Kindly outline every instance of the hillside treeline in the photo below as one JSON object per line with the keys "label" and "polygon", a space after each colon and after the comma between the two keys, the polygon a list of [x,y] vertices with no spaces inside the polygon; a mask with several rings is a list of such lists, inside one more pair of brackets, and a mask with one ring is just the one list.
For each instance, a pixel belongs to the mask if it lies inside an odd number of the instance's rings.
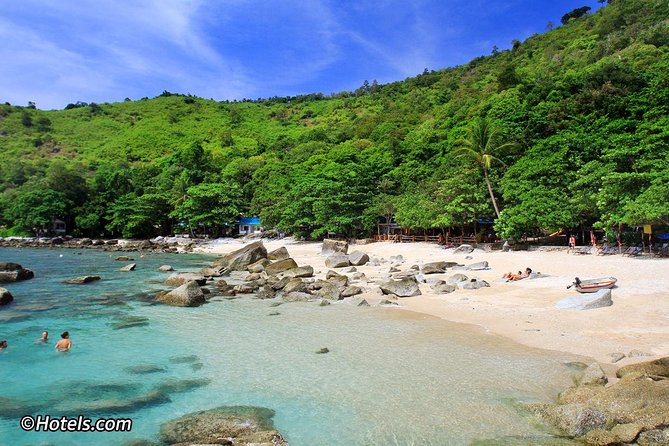
{"label": "hillside treeline", "polygon": [[369,81],[353,92],[222,102],[166,92],[155,98],[108,104],[73,102],[65,110],[43,111],[32,103],[27,106],[0,105],[0,221],[4,234],[29,233],[49,226],[54,219],[63,219],[72,233],[91,236],[145,237],[191,229],[214,235],[222,234],[240,215],[259,215],[264,226],[314,238],[332,232],[349,236],[369,236],[380,216],[410,228],[451,228],[464,226],[479,218],[494,218],[496,231],[503,237],[517,237],[579,227],[598,227],[608,231],[622,224],[669,224],[669,5],[663,0],[616,0],[591,15],[584,10],[567,12],[561,26],[522,42],[513,40],[511,49],[475,59],[465,65],[436,71],[427,70],[415,77],[384,85]]}

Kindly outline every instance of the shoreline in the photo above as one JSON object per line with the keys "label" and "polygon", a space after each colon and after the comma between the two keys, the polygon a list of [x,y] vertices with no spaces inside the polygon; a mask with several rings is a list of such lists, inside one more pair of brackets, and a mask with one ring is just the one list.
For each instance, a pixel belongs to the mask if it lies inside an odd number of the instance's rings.
{"label": "shoreline", "polygon": [[[567,353],[592,358],[603,365],[609,373],[624,365],[660,358],[669,354],[669,300],[664,299],[669,281],[662,281],[668,263],[663,259],[567,254],[565,250],[497,252],[474,251],[470,254],[456,254],[435,244],[420,242],[403,244],[387,242],[349,246],[349,252],[359,250],[379,259],[401,254],[406,261],[397,267],[403,272],[413,265],[436,261],[455,261],[461,264],[488,261],[491,269],[480,271],[454,271],[450,269],[445,273],[425,276],[430,279],[445,279],[457,272],[486,280],[491,286],[475,290],[458,290],[449,294],[435,294],[428,284],[420,284],[421,295],[396,300],[401,310],[427,315],[453,322],[478,326],[482,330],[530,347]],[[613,306],[589,310],[561,310],[554,307],[554,303],[578,293],[565,288],[578,276],[582,278],[609,276],[618,277],[618,286],[612,290]],[[284,245],[299,265],[313,265],[316,278],[322,278],[330,268],[325,267],[320,242],[300,242],[288,238],[280,240],[262,240],[269,251]],[[390,277],[389,262],[376,266],[360,266],[356,269],[367,276],[368,283],[361,283],[365,293],[358,295],[373,305],[387,297],[381,293],[377,283]],[[226,254],[244,245],[244,239],[233,239],[222,243],[214,241],[196,245],[194,252],[216,255]],[[508,283],[495,282],[506,272],[520,270],[527,266],[548,276]],[[623,359],[613,362],[613,355],[625,354]]]}

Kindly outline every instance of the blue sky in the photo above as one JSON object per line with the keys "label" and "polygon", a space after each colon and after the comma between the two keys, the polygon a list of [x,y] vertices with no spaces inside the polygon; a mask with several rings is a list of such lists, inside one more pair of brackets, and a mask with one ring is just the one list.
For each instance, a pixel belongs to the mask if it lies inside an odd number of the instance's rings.
{"label": "blue sky", "polygon": [[328,0],[1,0],[0,6],[0,101],[20,105],[33,101],[42,109],[63,108],[66,104],[78,101],[103,103],[156,96],[164,90],[220,100],[292,95],[316,92],[328,93],[356,89],[366,79],[386,83],[416,75],[425,68],[438,69],[465,63],[475,57],[490,54],[493,44],[502,49],[510,48],[512,39],[523,40],[533,34],[544,32],[549,20],[557,26],[563,14],[581,6],[599,7],[597,0],[415,0],[336,1]]}

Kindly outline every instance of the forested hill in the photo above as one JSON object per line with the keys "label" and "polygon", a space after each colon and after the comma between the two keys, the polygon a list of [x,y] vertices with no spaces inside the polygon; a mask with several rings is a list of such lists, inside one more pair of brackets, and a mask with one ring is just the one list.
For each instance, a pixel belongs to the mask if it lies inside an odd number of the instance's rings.
{"label": "forested hill", "polygon": [[[495,230],[507,237],[594,225],[607,229],[619,224],[669,223],[669,6],[666,0],[609,0],[610,4],[590,15],[582,9],[565,15],[562,26],[522,42],[514,41],[512,49],[477,58],[463,66],[425,73],[387,86],[368,82],[354,92],[237,102],[221,102],[165,92],[157,98],[109,104],[74,103],[59,112],[0,104],[0,222],[6,234],[47,226],[55,217],[67,221],[69,231],[84,235],[147,236],[173,232],[177,221],[216,235],[241,214],[261,216],[264,226],[318,238],[329,231],[352,236],[370,234],[379,216],[393,216],[398,223],[413,228],[456,227],[482,217],[496,219]],[[501,214],[497,218],[490,189]]]}

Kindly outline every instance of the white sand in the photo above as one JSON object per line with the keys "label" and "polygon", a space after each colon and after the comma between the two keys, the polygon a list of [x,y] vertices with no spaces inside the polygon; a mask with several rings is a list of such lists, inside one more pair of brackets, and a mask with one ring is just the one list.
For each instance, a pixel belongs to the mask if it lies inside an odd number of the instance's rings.
{"label": "white sand", "polygon": [[[452,321],[479,325],[488,331],[529,346],[573,353],[591,357],[603,363],[611,363],[610,354],[616,352],[627,354],[634,349],[652,356],[626,358],[616,364],[620,365],[669,355],[669,260],[655,258],[566,254],[566,250],[559,252],[484,252],[476,249],[467,260],[464,254],[454,254],[452,249],[446,250],[433,243],[399,243],[380,242],[364,245],[351,245],[348,252],[359,250],[381,259],[400,254],[407,260],[399,268],[404,271],[413,265],[442,260],[467,264],[487,260],[492,269],[480,271],[449,271],[445,274],[427,276],[444,279],[457,272],[487,280],[492,286],[476,290],[458,290],[449,294],[435,295],[427,284],[421,284],[422,295],[397,300],[401,308],[434,316]],[[613,306],[584,311],[555,309],[554,303],[578,293],[565,289],[577,275],[582,279],[612,276],[618,278],[617,287],[612,290]],[[322,243],[301,243],[285,239],[264,242],[269,251],[284,245],[299,265],[312,265],[318,277],[323,277],[328,270],[320,253]],[[505,272],[523,270],[528,267],[551,277],[507,283],[496,282]],[[204,252],[223,254],[242,247],[242,241],[213,241],[199,249]],[[371,281],[378,282],[389,277],[390,262],[377,266],[356,267]],[[372,305],[383,298],[376,283],[357,283],[367,291],[362,295]]]}

